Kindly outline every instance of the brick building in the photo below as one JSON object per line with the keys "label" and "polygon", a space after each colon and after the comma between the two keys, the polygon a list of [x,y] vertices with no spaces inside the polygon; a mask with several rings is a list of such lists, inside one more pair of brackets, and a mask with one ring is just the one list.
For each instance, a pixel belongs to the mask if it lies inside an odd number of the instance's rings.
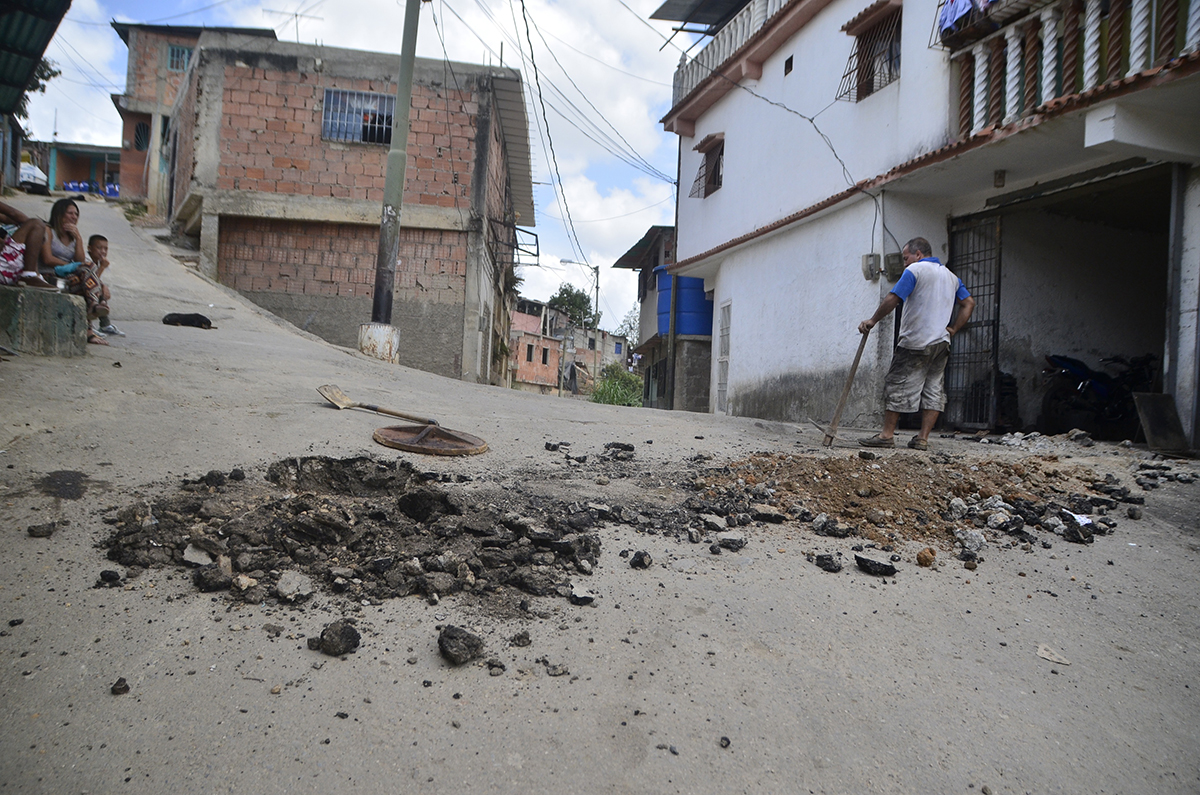
{"label": "brick building", "polygon": [[[289,43],[209,29],[200,35],[171,115],[170,217],[188,233],[201,236],[201,269],[272,312],[336,344],[356,346],[358,325],[370,319],[380,218],[399,62],[394,55]],[[417,59],[412,96],[399,262],[395,282],[393,323],[401,332],[401,364],[465,380],[499,383],[505,381],[509,317],[516,281],[512,266],[517,224],[534,225],[528,132],[520,74],[517,70]]]}
{"label": "brick building", "polygon": [[[113,22],[112,26],[129,49],[125,94],[112,94],[112,100],[122,118],[120,173],[121,194],[123,198],[145,199],[150,215],[166,213],[169,182],[169,116],[199,37],[206,28],[163,25],[147,25]],[[225,31],[243,37],[276,38],[273,29],[210,28],[206,30]]]}
{"label": "brick building", "polygon": [[512,387],[520,390],[547,394],[558,391],[560,376],[560,362],[564,348],[564,336],[568,330],[569,320],[565,312],[549,307],[546,303],[520,298],[512,312],[511,331],[511,354],[510,371]]}

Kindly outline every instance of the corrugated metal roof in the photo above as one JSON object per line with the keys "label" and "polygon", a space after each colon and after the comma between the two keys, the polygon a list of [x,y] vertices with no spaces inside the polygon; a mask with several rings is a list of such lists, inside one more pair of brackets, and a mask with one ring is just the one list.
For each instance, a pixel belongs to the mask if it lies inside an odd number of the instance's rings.
{"label": "corrugated metal roof", "polygon": [[496,76],[492,81],[506,147],[514,209],[519,215],[517,226],[534,227],[536,223],[533,193],[529,128],[521,79]]}
{"label": "corrugated metal roof", "polygon": [[72,0],[4,0],[0,18],[0,114],[11,114],[16,108],[58,26],[70,7]]}
{"label": "corrugated metal roof", "polygon": [[748,4],[749,0],[666,0],[649,18],[667,21],[676,21],[687,24],[709,26],[720,26]]}

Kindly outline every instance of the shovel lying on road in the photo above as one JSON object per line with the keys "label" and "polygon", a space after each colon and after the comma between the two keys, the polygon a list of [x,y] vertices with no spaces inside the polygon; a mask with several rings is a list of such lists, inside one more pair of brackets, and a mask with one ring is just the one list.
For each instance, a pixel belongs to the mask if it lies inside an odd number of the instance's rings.
{"label": "shovel lying on road", "polygon": [[373,412],[401,418],[428,425],[440,425],[436,420],[393,410],[382,408],[376,405],[352,401],[337,385],[328,384],[318,387],[317,391],[328,401],[339,409],[356,408],[362,408]]}
{"label": "shovel lying on road", "polygon": [[421,424],[416,426],[409,425],[393,426],[377,429],[372,436],[377,443],[393,448],[421,454],[451,456],[473,455],[486,452],[488,448],[486,441],[476,436],[442,427],[436,420],[363,403],[352,401],[337,385],[323,385],[317,389],[323,397],[339,409],[361,408],[378,413],[408,419]]}

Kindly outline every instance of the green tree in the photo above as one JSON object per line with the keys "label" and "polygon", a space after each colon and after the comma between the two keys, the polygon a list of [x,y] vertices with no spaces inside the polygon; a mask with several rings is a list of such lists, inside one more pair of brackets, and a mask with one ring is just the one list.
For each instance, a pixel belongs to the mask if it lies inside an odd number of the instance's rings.
{"label": "green tree", "polygon": [[37,65],[33,75],[20,98],[13,114],[19,119],[24,120],[28,118],[28,102],[30,93],[44,93],[49,81],[61,75],[61,71],[57,69],[54,61],[42,58]]}
{"label": "green tree", "polygon": [[564,281],[547,303],[549,307],[565,312],[574,324],[579,327],[597,328],[600,316],[598,312],[594,314],[591,299],[588,293]]}

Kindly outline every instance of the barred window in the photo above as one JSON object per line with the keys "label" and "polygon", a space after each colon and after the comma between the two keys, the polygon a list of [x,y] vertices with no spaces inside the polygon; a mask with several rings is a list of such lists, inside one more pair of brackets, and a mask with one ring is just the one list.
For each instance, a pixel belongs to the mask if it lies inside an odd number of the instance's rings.
{"label": "barred window", "polygon": [[325,89],[322,124],[322,138],[336,141],[387,144],[391,143],[395,97],[391,95],[331,89]]}
{"label": "barred window", "polygon": [[724,133],[708,134],[693,150],[700,152],[704,157],[689,195],[692,198],[705,198],[713,194],[722,187],[723,180]]}
{"label": "barred window", "polygon": [[192,48],[171,44],[168,49],[168,70],[176,72],[186,71],[192,52]]}
{"label": "barred window", "polygon": [[855,44],[848,61],[836,99],[857,102],[899,79],[901,58],[901,10],[898,3],[893,0],[879,0],[842,29],[849,34],[855,36]]}

